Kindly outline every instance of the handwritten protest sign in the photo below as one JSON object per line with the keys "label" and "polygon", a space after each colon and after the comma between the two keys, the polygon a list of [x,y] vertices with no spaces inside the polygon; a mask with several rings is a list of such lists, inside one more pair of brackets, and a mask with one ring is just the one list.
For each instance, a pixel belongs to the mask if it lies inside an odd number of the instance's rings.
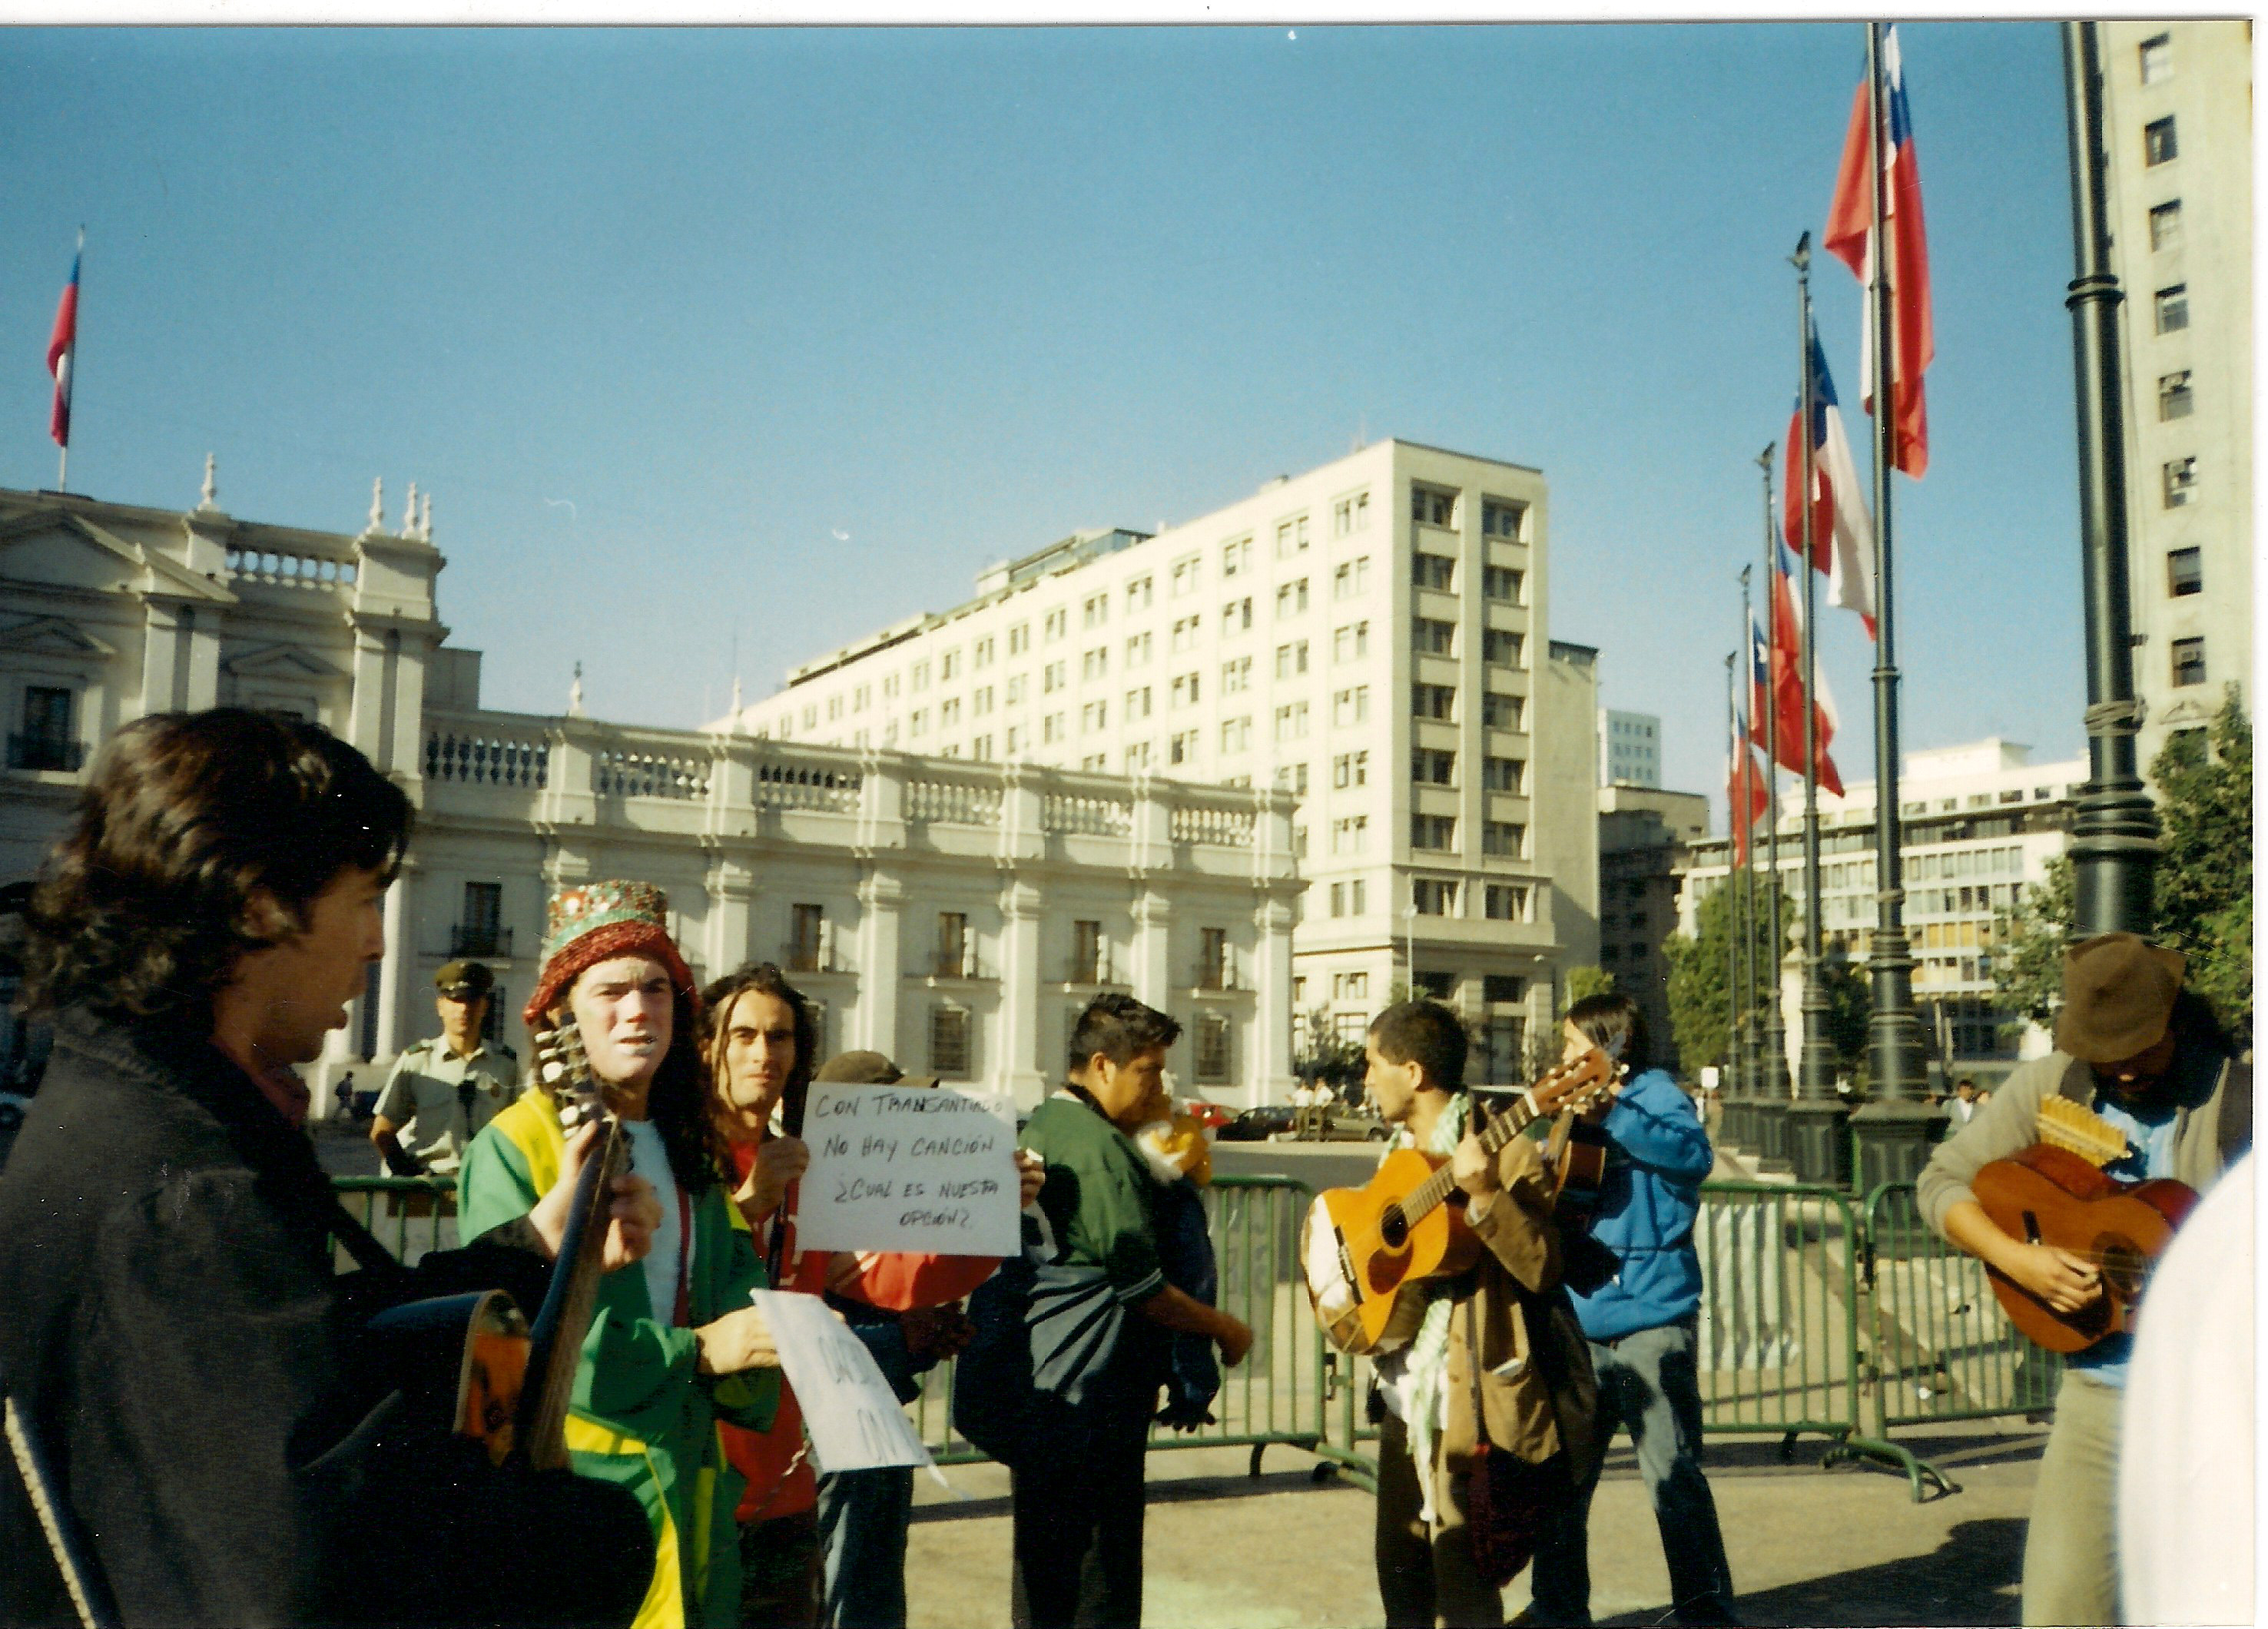
{"label": "handwritten protest sign", "polygon": [[932,1461],[868,1350],[818,1296],[758,1289],[751,1299],[762,1310],[789,1383],[800,1407],[817,1468],[825,1473],[888,1466],[930,1466]]}
{"label": "handwritten protest sign", "polygon": [[811,1150],[810,1165],[799,1185],[797,1225],[799,1243],[812,1249],[1010,1256],[1020,1249],[1013,1111],[1011,1099],[939,1087],[909,1088],[814,1081],[811,1087],[802,1133]]}

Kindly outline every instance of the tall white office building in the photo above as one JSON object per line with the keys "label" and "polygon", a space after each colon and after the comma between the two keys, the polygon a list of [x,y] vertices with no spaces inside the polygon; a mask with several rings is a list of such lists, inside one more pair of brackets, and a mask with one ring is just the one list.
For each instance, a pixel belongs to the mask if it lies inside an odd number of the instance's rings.
{"label": "tall white office building", "polygon": [[2205,727],[2232,682],[2248,697],[2252,662],[2253,501],[2252,26],[2249,19],[2106,21],[2102,25],[2112,266],[2124,294],[2122,347],[2135,684],[2145,711],[2139,748],[2144,770],[2171,733]]}
{"label": "tall white office building", "polygon": [[913,616],[792,668],[781,692],[742,710],[739,727],[774,738],[1289,790],[1300,800],[1292,844],[1311,887],[1294,934],[1294,1006],[1353,1036],[1403,983],[1455,1002],[1487,1038],[1486,1072],[1506,1079],[1520,1070],[1528,1034],[1548,1024],[1564,969],[1597,959],[1596,652],[1548,638],[1547,484],[1535,469],[1388,439],[1164,532],[1094,529],[982,572],[976,598],[951,610]]}
{"label": "tall white office building", "polygon": [[1660,790],[1660,719],[1656,715],[1601,708],[1598,713],[1598,750],[1601,786],[1622,785],[1653,790]]}

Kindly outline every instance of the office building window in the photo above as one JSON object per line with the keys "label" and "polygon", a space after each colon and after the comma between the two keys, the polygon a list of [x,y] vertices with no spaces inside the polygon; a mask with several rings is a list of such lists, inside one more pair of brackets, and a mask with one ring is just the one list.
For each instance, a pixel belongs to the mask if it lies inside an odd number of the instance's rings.
{"label": "office building window", "polygon": [[1518,731],[1524,728],[1524,699],[1517,697],[1491,693],[1484,696],[1484,724],[1488,726]]}
{"label": "office building window", "polygon": [[2152,250],[2160,251],[2177,246],[2181,242],[2182,225],[2182,204],[2178,199],[2152,208],[2149,212],[2149,225]]}
{"label": "office building window", "polygon": [[1222,721],[1221,729],[1221,752],[1226,753],[1238,753],[1250,749],[1251,719],[1249,714]]}
{"label": "office building window", "polygon": [[977,762],[990,762],[993,757],[993,737],[989,733],[976,736],[971,744],[970,756]]}
{"label": "office building window", "polygon": [[1276,601],[1276,615],[1282,617],[1304,613],[1309,607],[1309,586],[1307,579],[1303,578],[1278,586]]}
{"label": "office building window", "polygon": [[1082,667],[1083,681],[1094,681],[1107,677],[1107,648],[1097,647],[1083,652]]}
{"label": "office building window", "polygon": [[1307,733],[1309,708],[1307,703],[1303,701],[1278,707],[1275,716],[1275,739],[1279,741],[1304,739]]}
{"label": "office building window", "polygon": [[1148,574],[1128,583],[1125,587],[1125,609],[1130,614],[1151,606],[1153,597],[1153,579]]}
{"label": "office building window", "polygon": [[1144,741],[1128,745],[1123,751],[1123,772],[1132,773],[1148,769],[1151,756],[1150,743]]}
{"label": "office building window", "polygon": [[1454,593],[1455,560],[1452,557],[1419,551],[1412,554],[1412,582],[1415,586]]}
{"label": "office building window", "polygon": [[970,1014],[966,1008],[951,1005],[938,1005],[930,1010],[930,1073],[950,1080],[973,1079],[970,1039]]}
{"label": "office building window", "polygon": [[990,665],[994,659],[995,643],[991,637],[988,636],[975,641],[972,649],[972,666],[980,668]]}
{"label": "office building window", "polygon": [[1439,851],[1449,851],[1454,850],[1456,821],[1454,816],[1416,814],[1411,816],[1411,846],[1415,849]]}
{"label": "office building window", "polygon": [[1043,638],[1051,641],[1065,637],[1068,631],[1068,607],[1063,607],[1046,612],[1043,620]]}
{"label": "office building window", "polygon": [[1081,716],[1083,732],[1091,733],[1101,731],[1107,726],[1107,703],[1097,701],[1083,704]]}
{"label": "office building window", "polygon": [[1045,665],[1042,670],[1042,694],[1050,693],[1069,684],[1067,661],[1059,660]]}
{"label": "office building window", "polygon": [[1412,903],[1418,915],[1452,917],[1456,915],[1459,884],[1452,881],[1420,878],[1412,881]]}
{"label": "office building window", "polygon": [[1248,630],[1253,626],[1253,600],[1248,596],[1225,604],[1221,612],[1222,631],[1224,635]]}
{"label": "office building window", "polygon": [[1524,792],[1525,761],[1491,756],[1484,762],[1484,786],[1488,791],[1513,793]]}
{"label": "office building window", "polygon": [[1251,540],[1248,536],[1229,542],[1222,545],[1221,560],[1221,574],[1224,579],[1232,578],[1242,572],[1248,572],[1251,568]]}
{"label": "office building window", "polygon": [[1491,821],[1484,824],[1484,853],[1495,856],[1518,858],[1525,852],[1527,829],[1524,824]]}
{"label": "office building window", "polygon": [[2162,422],[2189,416],[2193,413],[2193,394],[2191,382],[2191,372],[2185,370],[2160,377],[2158,383],[2159,416]]}
{"label": "office building window", "polygon": [[1518,1003],[1524,1000],[1526,993],[1526,980],[1520,976],[1502,975],[1484,975],[1483,980],[1484,1000],[1491,1004]]}
{"label": "office building window", "polygon": [[1335,726],[1344,727],[1366,723],[1368,716],[1368,685],[1353,687],[1335,692],[1333,701],[1333,721]]}
{"label": "office building window", "polygon": [[1360,598],[1367,593],[1370,561],[1367,556],[1356,560],[1341,564],[1335,570],[1333,579],[1333,596],[1335,600],[1343,601]]}
{"label": "office building window", "polygon": [[1199,561],[1197,556],[1190,555],[1174,564],[1171,571],[1171,593],[1177,597],[1195,591],[1199,582]]}
{"label": "office building window", "polygon": [[1152,636],[1147,632],[1128,638],[1125,643],[1123,662],[1128,668],[1145,664],[1151,659]]}
{"label": "office building window", "polygon": [[1082,602],[1083,628],[1093,629],[1102,626],[1107,621],[1109,597],[1107,593],[1087,596]]}
{"label": "office building window", "polygon": [[1276,652],[1276,678],[1285,680],[1308,672],[1308,641],[1301,640],[1279,645]]}
{"label": "office building window", "polygon": [[2195,501],[2198,483],[2198,461],[2194,456],[2169,461],[2162,468],[2163,503],[2167,508],[2189,505]]}
{"label": "office building window", "polygon": [[1491,665],[1516,667],[1521,665],[1523,647],[1522,636],[1517,632],[1499,630],[1485,630],[1484,633],[1484,660]]}
{"label": "office building window", "polygon": [[1411,492],[1411,517],[1414,522],[1442,527],[1454,527],[1455,522],[1456,496],[1454,492],[1413,485]]}
{"label": "office building window", "polygon": [[2163,335],[2186,329],[2189,324],[2185,284],[2158,290],[2154,297],[2155,328],[2158,334]]}
{"label": "office building window", "polygon": [[1515,541],[1521,538],[1527,510],[1525,505],[1506,501],[1484,500],[1483,529],[1484,534]]}
{"label": "office building window", "polygon": [[1367,785],[1367,750],[1337,755],[1333,761],[1333,784],[1335,788],[1344,790]]}
{"label": "office building window", "polygon": [[1197,645],[1201,628],[1201,621],[1197,615],[1176,619],[1172,628],[1170,649],[1175,652],[1182,652],[1194,648]]}
{"label": "office building window", "polygon": [[1484,890],[1484,915],[1491,919],[1511,921],[1526,921],[1529,919],[1530,888],[1524,885],[1487,885]]}
{"label": "office building window", "polygon": [[2177,598],[2202,593],[2201,549],[2191,547],[2169,551],[2168,557],[2169,596]]}
{"label": "office building window", "polygon": [[1307,793],[1309,783],[1309,767],[1304,761],[1294,764],[1278,766],[1275,774],[1275,783],[1278,788],[1290,790],[1296,797],[1304,798]]}
{"label": "office building window", "polygon": [[1484,596],[1489,599],[1515,604],[1521,600],[1524,579],[1522,572],[1515,569],[1496,566],[1484,567]]}
{"label": "office building window", "polygon": [[1149,718],[1152,709],[1152,687],[1145,686],[1126,692],[1124,699],[1123,718],[1130,722]]}
{"label": "office building window", "polygon": [[1196,762],[1198,748],[1198,733],[1194,730],[1175,733],[1168,740],[1168,763],[1176,765]]}
{"label": "office building window", "polygon": [[1342,883],[1332,883],[1329,889],[1329,915],[1335,918],[1343,917],[1344,913],[1345,884]]}
{"label": "office building window", "polygon": [[1027,623],[1019,623],[1011,626],[1007,631],[1008,652],[1011,656],[1028,651],[1030,642],[1029,630]]}
{"label": "office building window", "polygon": [[1362,852],[1366,845],[1367,816],[1354,816],[1337,820],[1333,822],[1332,850],[1333,854],[1351,854]]}
{"label": "office building window", "polygon": [[1339,627],[1335,630],[1333,654],[1336,660],[1343,662],[1359,660],[1366,656],[1368,624],[1366,621]]}
{"label": "office building window", "polygon": [[2205,641],[2201,637],[2173,640],[2172,645],[2172,683],[2177,687],[2201,685],[2206,682]]}
{"label": "office building window", "polygon": [[1171,685],[1171,706],[1177,708],[1197,704],[1200,699],[1200,674],[1190,673],[1174,676]]}
{"label": "office building window", "polygon": [[1042,744],[1053,744],[1067,738],[1067,715],[1061,711],[1046,716],[1042,720]]}
{"label": "office building window", "polygon": [[2170,34],[2160,33],[2142,41],[2139,48],[2142,84],[2148,85],[2162,82],[2171,77],[2170,48]]}
{"label": "office building window", "polygon": [[1303,515],[1278,523],[1276,535],[1276,553],[1278,559],[1289,558],[1309,547],[1308,517]]}
{"label": "office building window", "polygon": [[1454,687],[1418,682],[1412,685],[1412,712],[1418,718],[1443,720],[1454,720],[1456,691]]}
{"label": "office building window", "polygon": [[1250,681],[1251,658],[1246,657],[1221,664],[1220,675],[1221,692],[1225,695],[1241,693],[1249,689]]}
{"label": "office building window", "polygon": [[1447,786],[1454,785],[1456,756],[1454,752],[1424,748],[1418,748],[1412,753],[1412,778],[1416,783]]}
{"label": "office building window", "polygon": [[1454,655],[1455,625],[1451,622],[1419,616],[1412,620],[1412,648],[1417,653]]}
{"label": "office building window", "polygon": [[2146,125],[2144,131],[2146,166],[2154,166],[2170,161],[2178,156],[2175,117],[2169,115]]}
{"label": "office building window", "polygon": [[1335,502],[1333,512],[1334,536],[1347,536],[1366,528],[1369,516],[1369,494],[1366,491]]}

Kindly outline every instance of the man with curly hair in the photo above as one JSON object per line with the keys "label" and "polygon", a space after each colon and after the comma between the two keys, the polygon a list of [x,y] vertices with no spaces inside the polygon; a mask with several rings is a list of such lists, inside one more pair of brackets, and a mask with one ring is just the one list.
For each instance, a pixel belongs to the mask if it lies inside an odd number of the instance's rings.
{"label": "man with curly hair", "polygon": [[[114,1619],[122,1624],[628,1623],[652,1567],[652,1545],[633,1500],[563,1473],[494,1472],[475,1445],[422,1418],[363,1339],[372,1316],[415,1298],[504,1287],[531,1308],[543,1295],[589,1136],[564,1152],[556,1182],[512,1220],[410,1269],[396,1267],[339,1206],[302,1131],[308,1095],[292,1070],[317,1057],[385,947],[380,903],[401,863],[413,823],[409,801],[355,749],[316,726],[265,713],[225,709],[146,717],[121,729],[99,758],[30,904],[26,999],[55,1021],[55,1050],[0,1187],[0,1380],[54,1467],[65,1522],[78,1529]],[[0,1625],[70,1622],[73,1611],[23,1485],[0,1471]],[[646,1252],[659,1210],[647,1183],[624,1177],[613,1197],[606,1260],[627,1265]],[[404,1568],[394,1552],[401,1511],[420,1514],[421,1565]],[[334,1236],[370,1264],[336,1277]]]}

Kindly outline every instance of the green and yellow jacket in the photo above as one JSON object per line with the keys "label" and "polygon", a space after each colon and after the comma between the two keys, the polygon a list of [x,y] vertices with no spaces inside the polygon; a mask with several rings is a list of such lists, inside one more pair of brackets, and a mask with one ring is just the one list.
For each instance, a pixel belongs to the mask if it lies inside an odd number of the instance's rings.
{"label": "green and yellow jacket", "polygon": [[[717,1419],[762,1431],[770,1426],[780,1392],[776,1369],[717,1377],[698,1375],[696,1335],[656,1316],[643,1271],[632,1267],[600,1278],[592,1324],[583,1347],[565,1433],[575,1471],[626,1486],[638,1497],[654,1527],[657,1574],[632,1629],[730,1629],[739,1621],[739,1550],[733,1516],[743,1481],[725,1460]],[[482,1130],[466,1153],[460,1179],[460,1227],[468,1237],[524,1214],[558,1179],[566,1142],[552,1098],[541,1090],[527,1092]],[[688,1291],[690,1324],[699,1326],[749,1304],[749,1293],[768,1282],[745,1223],[720,1181],[692,1201],[693,1253]]]}

